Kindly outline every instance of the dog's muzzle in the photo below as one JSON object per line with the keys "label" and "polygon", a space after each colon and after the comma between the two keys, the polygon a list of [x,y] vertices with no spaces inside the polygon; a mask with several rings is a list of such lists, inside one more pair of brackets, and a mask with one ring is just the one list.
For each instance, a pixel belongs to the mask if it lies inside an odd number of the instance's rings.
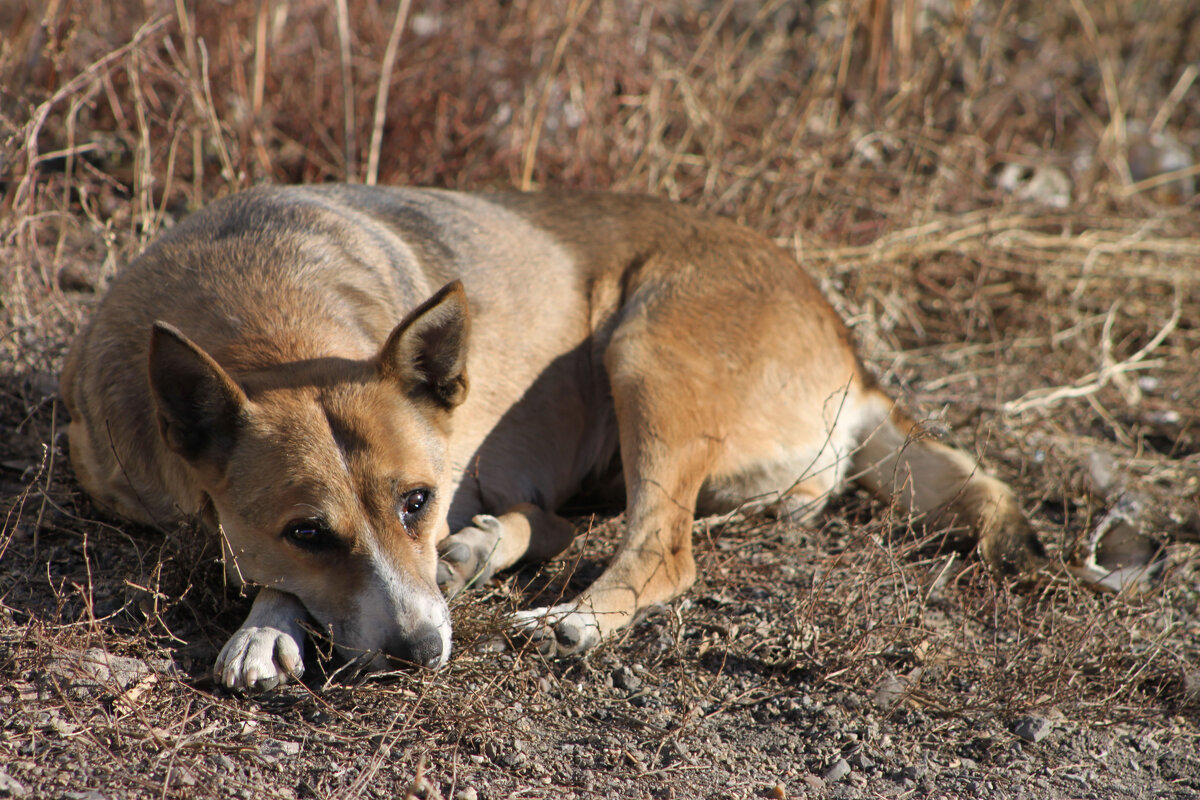
{"label": "dog's muzzle", "polygon": [[425,626],[416,630],[409,636],[402,638],[394,638],[383,646],[383,654],[395,661],[426,668],[435,668],[444,661],[444,639],[441,631],[433,626]]}

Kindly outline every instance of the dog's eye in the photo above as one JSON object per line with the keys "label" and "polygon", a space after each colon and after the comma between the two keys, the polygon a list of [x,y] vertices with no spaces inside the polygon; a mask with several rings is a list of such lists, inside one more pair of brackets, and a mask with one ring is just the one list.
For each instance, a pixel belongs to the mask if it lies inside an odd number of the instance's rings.
{"label": "dog's eye", "polygon": [[427,489],[419,489],[408,492],[402,499],[400,505],[400,514],[402,518],[408,517],[412,517],[420,513],[427,505],[431,496],[431,491]]}
{"label": "dog's eye", "polygon": [[289,524],[284,530],[283,537],[297,547],[312,552],[326,552],[337,548],[340,544],[337,537],[321,520],[299,520]]}

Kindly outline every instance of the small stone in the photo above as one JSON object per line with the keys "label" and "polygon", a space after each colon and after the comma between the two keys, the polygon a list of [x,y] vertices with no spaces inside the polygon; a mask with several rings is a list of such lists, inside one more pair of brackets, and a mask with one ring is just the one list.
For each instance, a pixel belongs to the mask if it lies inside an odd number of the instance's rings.
{"label": "small stone", "polygon": [[1051,729],[1051,722],[1044,717],[1036,716],[1027,716],[1016,719],[1010,726],[1010,731],[1020,738],[1033,743],[1037,743],[1043,740],[1049,733]]}
{"label": "small stone", "polygon": [[7,797],[26,797],[29,793],[29,789],[22,783],[8,774],[8,773],[0,769],[0,796]]}
{"label": "small stone", "polygon": [[269,763],[275,762],[285,758],[297,755],[300,751],[300,744],[296,742],[268,739],[260,744],[258,750],[260,758]]}
{"label": "small stone", "polygon": [[95,278],[86,265],[78,263],[69,263],[61,268],[58,275],[59,286],[63,291],[74,292],[94,292],[96,288],[96,282]]}
{"label": "small stone", "polygon": [[787,800],[788,795],[787,794],[786,787],[781,783],[777,783],[776,785],[767,790],[766,795],[768,798],[772,798],[772,800]]}
{"label": "small stone", "polygon": [[1168,131],[1152,131],[1141,121],[1130,121],[1125,128],[1128,148],[1128,163],[1130,176],[1135,183],[1169,173],[1179,172],[1181,176],[1154,188],[1153,195],[1159,202],[1175,205],[1185,202],[1196,194],[1196,176],[1187,173],[1194,166],[1194,156],[1189,148]]}
{"label": "small stone", "polygon": [[197,785],[197,779],[190,770],[183,768],[173,772],[173,786],[177,787],[191,787]]}
{"label": "small stone", "polygon": [[613,671],[612,676],[613,685],[617,688],[632,692],[641,688],[643,684],[642,680],[627,666],[621,666]]}
{"label": "small stone", "polygon": [[818,792],[826,788],[826,782],[821,778],[811,773],[806,773],[801,780],[811,789]]}
{"label": "small stone", "polygon": [[1200,670],[1192,670],[1184,668],[1182,678],[1182,688],[1185,702],[1189,704],[1195,704],[1200,703]]}
{"label": "small stone", "polygon": [[1088,488],[1095,494],[1101,497],[1108,497],[1116,490],[1120,489],[1122,484],[1122,477],[1115,460],[1111,455],[1099,450],[1094,450],[1088,456],[1085,463],[1087,471],[1086,476]]}
{"label": "small stone", "polygon": [[1022,200],[1056,208],[1067,208],[1071,203],[1072,183],[1068,175],[1062,170],[1053,166],[1043,165],[1032,168],[1025,165],[1011,163],[1005,165],[996,179],[998,187]]}
{"label": "small stone", "polygon": [[869,771],[875,767],[875,762],[863,752],[860,751],[852,757],[853,766],[864,771]]}
{"label": "small stone", "polygon": [[454,800],[478,800],[478,793],[475,788],[468,786],[458,791],[454,796]]}
{"label": "small stone", "polygon": [[844,758],[840,758],[833,763],[823,776],[825,781],[829,783],[835,783],[845,778],[850,774],[851,770],[849,763]]}
{"label": "small stone", "polygon": [[888,711],[894,708],[908,690],[907,682],[902,678],[888,674],[876,687],[872,699],[873,704],[881,711]]}

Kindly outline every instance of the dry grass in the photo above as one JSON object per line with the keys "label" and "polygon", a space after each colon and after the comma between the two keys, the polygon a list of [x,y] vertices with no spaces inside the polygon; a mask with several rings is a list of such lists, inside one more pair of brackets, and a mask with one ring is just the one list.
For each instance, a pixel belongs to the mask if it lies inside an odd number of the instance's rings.
{"label": "dry grass", "polygon": [[[969,755],[998,787],[1022,785],[1003,726],[1028,710],[1062,715],[1079,730],[1136,730],[1169,748],[1195,748],[1200,667],[1200,561],[1198,557],[1200,236],[1195,197],[1180,188],[1189,174],[1144,177],[1137,161],[1141,139],[1165,133],[1200,153],[1200,90],[1189,58],[1200,50],[1200,15],[1186,3],[781,2],[558,0],[384,3],[278,0],[220,3],[16,0],[0,8],[0,700],[0,769],[41,797],[97,789],[107,797],[449,797],[468,786],[483,796],[758,796],[779,783],[795,794],[853,740],[887,767],[869,789],[883,795],[908,793],[897,763]],[[739,218],[793,248],[854,327],[868,360],[885,381],[1016,486],[1054,555],[1064,557],[1119,497],[1096,489],[1086,464],[1102,455],[1151,510],[1144,521],[1171,557],[1163,587],[1141,597],[1099,596],[1062,577],[1006,588],[857,495],[837,502],[818,529],[798,530],[757,520],[712,520],[698,524],[702,579],[696,590],[581,662],[546,663],[531,654],[481,655],[470,644],[494,635],[505,612],[534,592],[573,586],[565,573],[525,571],[456,607],[457,657],[441,673],[359,681],[321,654],[305,685],[249,701],[216,692],[204,672],[248,603],[223,585],[213,551],[100,516],[81,494],[67,466],[54,382],[65,344],[118,266],[187,210],[252,183],[330,180],[468,187],[562,186],[654,192]],[[1066,206],[1052,207],[1001,190],[997,179],[1005,165],[1060,168],[1072,183]],[[619,521],[601,520],[573,551],[583,582],[611,548]],[[906,693],[895,709],[875,709],[868,701],[885,675],[905,676]],[[135,658],[126,669],[96,669],[90,650]],[[1035,754],[1056,771],[1077,755]],[[939,776],[933,794],[962,788]]]}

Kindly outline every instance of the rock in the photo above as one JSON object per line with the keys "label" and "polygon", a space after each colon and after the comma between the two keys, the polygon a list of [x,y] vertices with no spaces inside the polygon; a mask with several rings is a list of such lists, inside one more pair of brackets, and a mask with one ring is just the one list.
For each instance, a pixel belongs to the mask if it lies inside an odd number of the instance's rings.
{"label": "rock", "polygon": [[1113,457],[1109,454],[1099,450],[1093,450],[1088,456],[1085,463],[1088,489],[1100,497],[1106,498],[1119,491],[1124,485],[1124,481]]}
{"label": "rock", "polygon": [[300,751],[300,744],[297,742],[269,739],[259,744],[258,753],[261,759],[268,763],[273,763],[286,758],[298,755]]}
{"label": "rock", "polygon": [[843,758],[839,758],[828,769],[823,776],[825,781],[829,783],[834,783],[844,779],[850,774],[851,770],[849,763]]}
{"label": "rock", "polygon": [[806,773],[802,779],[806,786],[808,786],[812,791],[820,792],[826,788],[826,782],[820,777],[810,773]]}
{"label": "rock", "polygon": [[852,765],[856,768],[865,772],[873,769],[876,765],[874,761],[867,754],[860,750],[851,759]]}
{"label": "rock", "polygon": [[1142,531],[1148,522],[1148,510],[1154,506],[1152,498],[1126,490],[1117,500],[1090,533],[1069,566],[1072,572],[1082,581],[1110,591],[1136,593],[1152,589],[1160,583],[1166,566],[1166,550],[1159,542]]}
{"label": "rock", "polygon": [[[1135,183],[1169,173],[1186,171],[1193,166],[1194,160],[1190,149],[1172,134],[1165,131],[1152,131],[1141,121],[1132,121],[1126,125],[1127,155],[1130,177]],[[1173,180],[1167,181],[1154,188],[1153,194],[1159,201],[1174,205],[1188,201],[1196,192],[1196,180],[1194,175],[1184,175]]]}
{"label": "rock", "polygon": [[1200,705],[1200,670],[1193,670],[1184,668],[1182,676],[1182,687],[1184,700],[1185,704],[1192,705]]}
{"label": "rock", "polygon": [[890,711],[902,700],[912,684],[914,678],[920,679],[920,668],[913,670],[912,675],[894,675],[889,673],[875,686],[875,692],[871,697],[871,703],[875,703],[875,708],[882,711]]}
{"label": "rock", "polygon": [[1010,725],[1010,731],[1015,735],[1029,742],[1036,743],[1042,741],[1050,732],[1052,725],[1048,718],[1033,715],[1019,718]]}
{"label": "rock", "polygon": [[455,793],[454,800],[478,800],[478,793],[476,789],[468,786]]}
{"label": "rock", "polygon": [[96,292],[96,279],[86,265],[75,263],[69,263],[61,268],[58,274],[58,282],[61,289],[68,292]]}
{"label": "rock", "polygon": [[29,795],[29,789],[22,783],[4,771],[0,769],[0,797],[25,797]]}
{"label": "rock", "polygon": [[1061,169],[1051,166],[1041,166],[1031,169],[1027,166],[1009,163],[1002,169],[996,181],[998,187],[1022,200],[1036,203],[1053,208],[1066,208],[1071,204],[1072,183],[1067,174]]}
{"label": "rock", "polygon": [[99,648],[91,648],[83,652],[54,659],[48,664],[50,672],[68,681],[75,687],[98,687],[125,690],[153,673],[171,673],[175,670],[171,662],[161,659],[147,660],[113,655]]}
{"label": "rock", "polygon": [[612,676],[613,685],[617,688],[632,692],[636,691],[642,687],[643,683],[641,679],[627,666],[621,666],[613,671]]}

